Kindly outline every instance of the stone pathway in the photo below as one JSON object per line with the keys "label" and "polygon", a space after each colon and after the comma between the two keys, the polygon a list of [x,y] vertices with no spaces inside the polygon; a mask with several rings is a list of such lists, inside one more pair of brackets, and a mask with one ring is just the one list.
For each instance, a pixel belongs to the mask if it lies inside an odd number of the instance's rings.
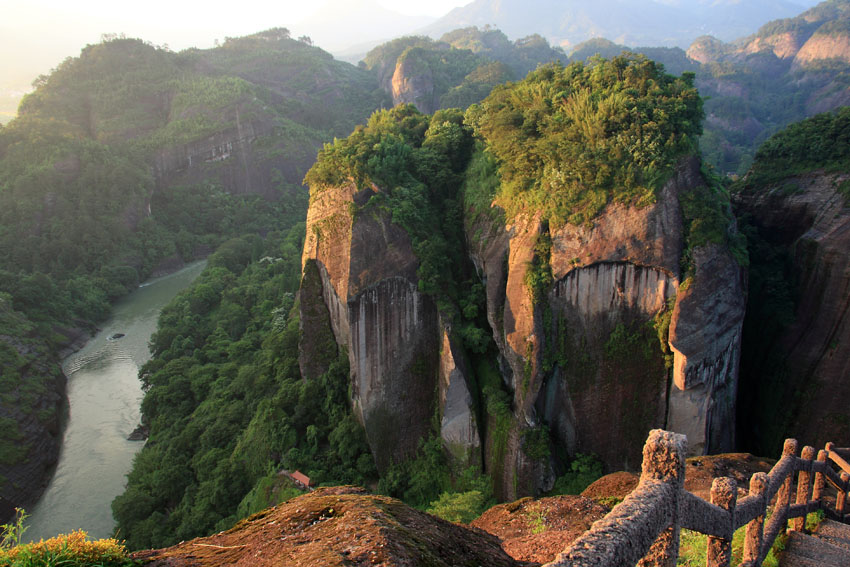
{"label": "stone pathway", "polygon": [[791,532],[785,550],[782,554],[780,562],[780,567],[850,567],[850,525],[839,523],[830,520],[826,520],[820,524],[815,533],[809,535],[798,532]]}

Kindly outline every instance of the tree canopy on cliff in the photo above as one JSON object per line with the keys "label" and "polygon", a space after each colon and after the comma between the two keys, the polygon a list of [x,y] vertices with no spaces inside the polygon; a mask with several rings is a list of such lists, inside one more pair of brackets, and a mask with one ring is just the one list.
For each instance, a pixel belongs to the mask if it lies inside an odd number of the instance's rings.
{"label": "tree canopy on cliff", "polygon": [[843,107],[836,112],[820,114],[792,125],[768,139],[759,149],[751,171],[737,186],[741,190],[769,188],[771,184],[784,180],[791,176],[805,173],[820,168],[830,171],[850,171],[850,107]]}
{"label": "tree canopy on cliff", "polygon": [[580,224],[592,220],[611,200],[639,205],[653,202],[656,191],[670,175],[679,158],[696,150],[696,139],[701,132],[702,104],[689,73],[677,78],[664,73],[663,67],[640,55],[622,55],[609,60],[593,59],[587,64],[575,63],[565,67],[559,64],[546,65],[533,72],[523,81],[498,87],[481,105],[470,107],[466,119],[487,143],[487,150],[498,159],[503,183],[495,200],[512,217],[525,208],[539,210],[555,225],[566,223]]}

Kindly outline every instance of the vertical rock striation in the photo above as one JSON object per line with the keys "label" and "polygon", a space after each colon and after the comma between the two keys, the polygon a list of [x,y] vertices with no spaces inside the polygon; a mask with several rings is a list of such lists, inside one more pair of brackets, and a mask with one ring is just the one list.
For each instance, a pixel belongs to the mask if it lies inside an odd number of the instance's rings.
{"label": "vertical rock striation", "polygon": [[[420,440],[429,434],[435,411],[440,411],[443,441],[461,461],[472,462],[480,445],[472,399],[461,354],[450,337],[450,331],[442,324],[433,300],[418,290],[417,261],[409,236],[401,227],[390,222],[388,212],[366,205],[378,188],[374,187],[359,191],[353,183],[347,186],[325,189],[314,196],[308,213],[307,234],[303,257],[305,268],[301,299],[302,326],[316,309],[326,308],[336,343],[348,349],[351,370],[352,402],[356,413],[364,427],[379,470],[414,453]],[[312,341],[306,339],[302,345],[302,368],[315,365],[315,359],[325,356]],[[311,287],[310,276],[312,269],[317,273],[320,285]]]}
{"label": "vertical rock striation", "polygon": [[[767,348],[752,348],[748,353],[747,389],[754,396],[750,404],[765,409],[751,424],[757,443],[774,444],[790,431],[816,446],[832,439],[842,439],[850,435],[846,407],[850,386],[846,378],[850,369],[850,329],[848,290],[850,286],[850,213],[845,196],[837,190],[841,185],[850,183],[849,173],[827,173],[820,170],[780,181],[771,186],[740,193],[737,204],[741,212],[751,215],[760,234],[770,237],[772,245],[788,258],[796,303],[784,329],[758,329],[758,332],[776,334],[776,341]],[[751,303],[770,301],[771,297],[752,297]],[[766,304],[775,311],[778,307]]]}
{"label": "vertical rock striation", "polygon": [[[507,443],[502,488],[506,498],[544,486],[545,467],[532,472],[520,442],[525,431],[546,423],[553,443],[569,452],[597,453],[611,468],[638,467],[641,447],[648,429],[664,426],[690,434],[692,451],[731,449],[734,429],[734,394],[736,388],[745,287],[741,268],[726,249],[712,244],[693,251],[694,275],[687,290],[680,292],[680,263],[684,246],[683,220],[678,196],[704,183],[697,159],[687,159],[659,193],[655,203],[641,208],[613,202],[589,225],[568,225],[552,230],[537,216],[520,216],[508,226],[491,217],[479,218],[467,226],[473,260],[486,287],[489,321],[504,364],[503,375],[514,394],[514,430]],[[542,237],[550,237],[552,282],[544,299],[534,303],[525,279],[535,254],[535,243]],[[515,476],[531,482],[506,482]],[[665,321],[670,321],[669,348]]]}

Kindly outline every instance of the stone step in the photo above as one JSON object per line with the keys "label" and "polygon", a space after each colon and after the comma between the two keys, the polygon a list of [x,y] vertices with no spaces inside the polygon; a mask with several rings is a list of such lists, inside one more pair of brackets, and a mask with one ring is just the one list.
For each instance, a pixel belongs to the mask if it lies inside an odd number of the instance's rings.
{"label": "stone step", "polygon": [[817,537],[797,532],[790,532],[787,544],[780,563],[781,567],[812,567],[812,562],[816,562],[819,567],[850,567],[850,550],[837,546]]}
{"label": "stone step", "polygon": [[831,544],[845,549],[850,550],[850,525],[830,520],[824,520],[818,527],[816,531],[813,535]]}

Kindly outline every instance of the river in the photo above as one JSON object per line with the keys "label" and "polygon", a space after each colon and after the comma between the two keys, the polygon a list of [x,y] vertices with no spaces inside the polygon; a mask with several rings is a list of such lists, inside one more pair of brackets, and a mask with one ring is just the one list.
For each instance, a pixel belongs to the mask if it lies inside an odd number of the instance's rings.
{"label": "river", "polygon": [[[126,440],[139,422],[142,393],[138,376],[139,369],[150,357],[148,342],[153,332],[161,309],[200,274],[207,262],[201,261],[189,265],[175,273],[148,281],[115,304],[112,316],[83,348],[63,361],[63,370],[68,378],[67,389],[70,409],[56,471],[41,499],[31,511],[24,537],[24,541],[35,541],[82,528],[93,538],[110,537],[115,527],[110,503],[124,488],[134,455],[142,448],[143,442]],[[110,339],[117,333],[125,334],[120,339]]]}

